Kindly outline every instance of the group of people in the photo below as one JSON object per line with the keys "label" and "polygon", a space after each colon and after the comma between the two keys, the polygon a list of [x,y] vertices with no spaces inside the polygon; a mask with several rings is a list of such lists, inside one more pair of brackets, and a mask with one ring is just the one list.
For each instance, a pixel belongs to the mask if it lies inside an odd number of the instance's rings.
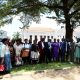
{"label": "group of people", "polygon": [[42,37],[40,41],[37,41],[37,39],[32,41],[32,40],[25,39],[24,42],[24,44],[21,39],[13,40],[9,40],[8,38],[4,38],[0,43],[0,65],[4,65],[5,69],[6,72],[10,72],[12,68],[12,67],[26,64],[31,64],[44,63],[48,63],[53,61],[54,62],[75,62],[79,63],[80,61],[80,43],[78,42],[79,43],[74,43],[73,40],[70,42],[68,40],[64,39],[63,38],[61,42],[59,39],[54,39],[54,41],[53,41],[50,39],[49,38],[47,42],[46,43],[44,37],[43,39]]}

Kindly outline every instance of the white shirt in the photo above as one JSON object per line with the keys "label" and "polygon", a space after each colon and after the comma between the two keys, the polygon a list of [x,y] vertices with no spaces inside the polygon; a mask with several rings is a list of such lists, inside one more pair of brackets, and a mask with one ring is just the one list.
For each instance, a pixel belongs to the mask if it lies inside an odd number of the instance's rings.
{"label": "white shirt", "polygon": [[7,45],[5,45],[5,54],[10,54],[9,46]]}
{"label": "white shirt", "polygon": [[50,50],[51,48],[51,42],[48,42],[49,48]]}
{"label": "white shirt", "polygon": [[42,50],[44,47],[44,43],[42,41]]}
{"label": "white shirt", "polygon": [[8,45],[6,45],[2,44],[2,49],[1,50],[0,57],[4,57],[5,54],[10,54],[9,48]]}
{"label": "white shirt", "polygon": [[30,48],[30,44],[23,44],[23,48],[31,49]]}
{"label": "white shirt", "polygon": [[4,45],[2,44],[0,44],[0,57],[4,57]]}
{"label": "white shirt", "polygon": [[15,44],[14,47],[15,48],[16,56],[20,56],[21,51],[23,47],[22,48],[22,44],[18,45]]}

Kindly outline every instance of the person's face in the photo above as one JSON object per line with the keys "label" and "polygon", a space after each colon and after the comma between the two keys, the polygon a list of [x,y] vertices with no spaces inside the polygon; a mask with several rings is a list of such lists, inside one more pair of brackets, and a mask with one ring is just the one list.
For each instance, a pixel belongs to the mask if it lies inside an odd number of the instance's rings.
{"label": "person's face", "polygon": [[9,40],[7,40],[6,39],[5,44],[9,44]]}
{"label": "person's face", "polygon": [[19,46],[20,42],[19,41],[16,42]]}
{"label": "person's face", "polygon": [[25,40],[25,43],[28,43],[28,40]]}
{"label": "person's face", "polygon": [[54,39],[54,42],[56,42],[56,39]]}
{"label": "person's face", "polygon": [[59,39],[56,41],[59,42]]}

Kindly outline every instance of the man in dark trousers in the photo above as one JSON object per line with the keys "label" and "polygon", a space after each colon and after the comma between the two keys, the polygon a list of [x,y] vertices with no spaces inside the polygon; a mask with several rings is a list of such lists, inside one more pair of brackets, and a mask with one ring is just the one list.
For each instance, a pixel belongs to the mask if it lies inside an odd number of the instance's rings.
{"label": "man in dark trousers", "polygon": [[50,42],[49,44],[50,40],[47,40],[49,41],[44,43],[45,49],[44,47],[45,51],[45,61],[46,63],[51,62],[51,46]]}
{"label": "man in dark trousers", "polygon": [[39,63],[44,63],[45,61],[45,48],[44,44],[45,42],[44,38],[40,38],[42,39],[38,42],[38,46],[40,55],[39,59]]}
{"label": "man in dark trousers", "polygon": [[62,39],[61,46],[61,62],[65,62],[65,58],[66,50],[66,40],[64,39]]}

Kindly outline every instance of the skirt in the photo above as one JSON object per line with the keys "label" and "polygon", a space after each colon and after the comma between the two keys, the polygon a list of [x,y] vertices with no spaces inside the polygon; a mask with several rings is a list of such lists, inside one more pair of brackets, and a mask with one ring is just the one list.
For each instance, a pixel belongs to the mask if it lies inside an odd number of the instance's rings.
{"label": "skirt", "polygon": [[39,58],[39,52],[31,51],[31,59],[34,60],[38,60]]}

